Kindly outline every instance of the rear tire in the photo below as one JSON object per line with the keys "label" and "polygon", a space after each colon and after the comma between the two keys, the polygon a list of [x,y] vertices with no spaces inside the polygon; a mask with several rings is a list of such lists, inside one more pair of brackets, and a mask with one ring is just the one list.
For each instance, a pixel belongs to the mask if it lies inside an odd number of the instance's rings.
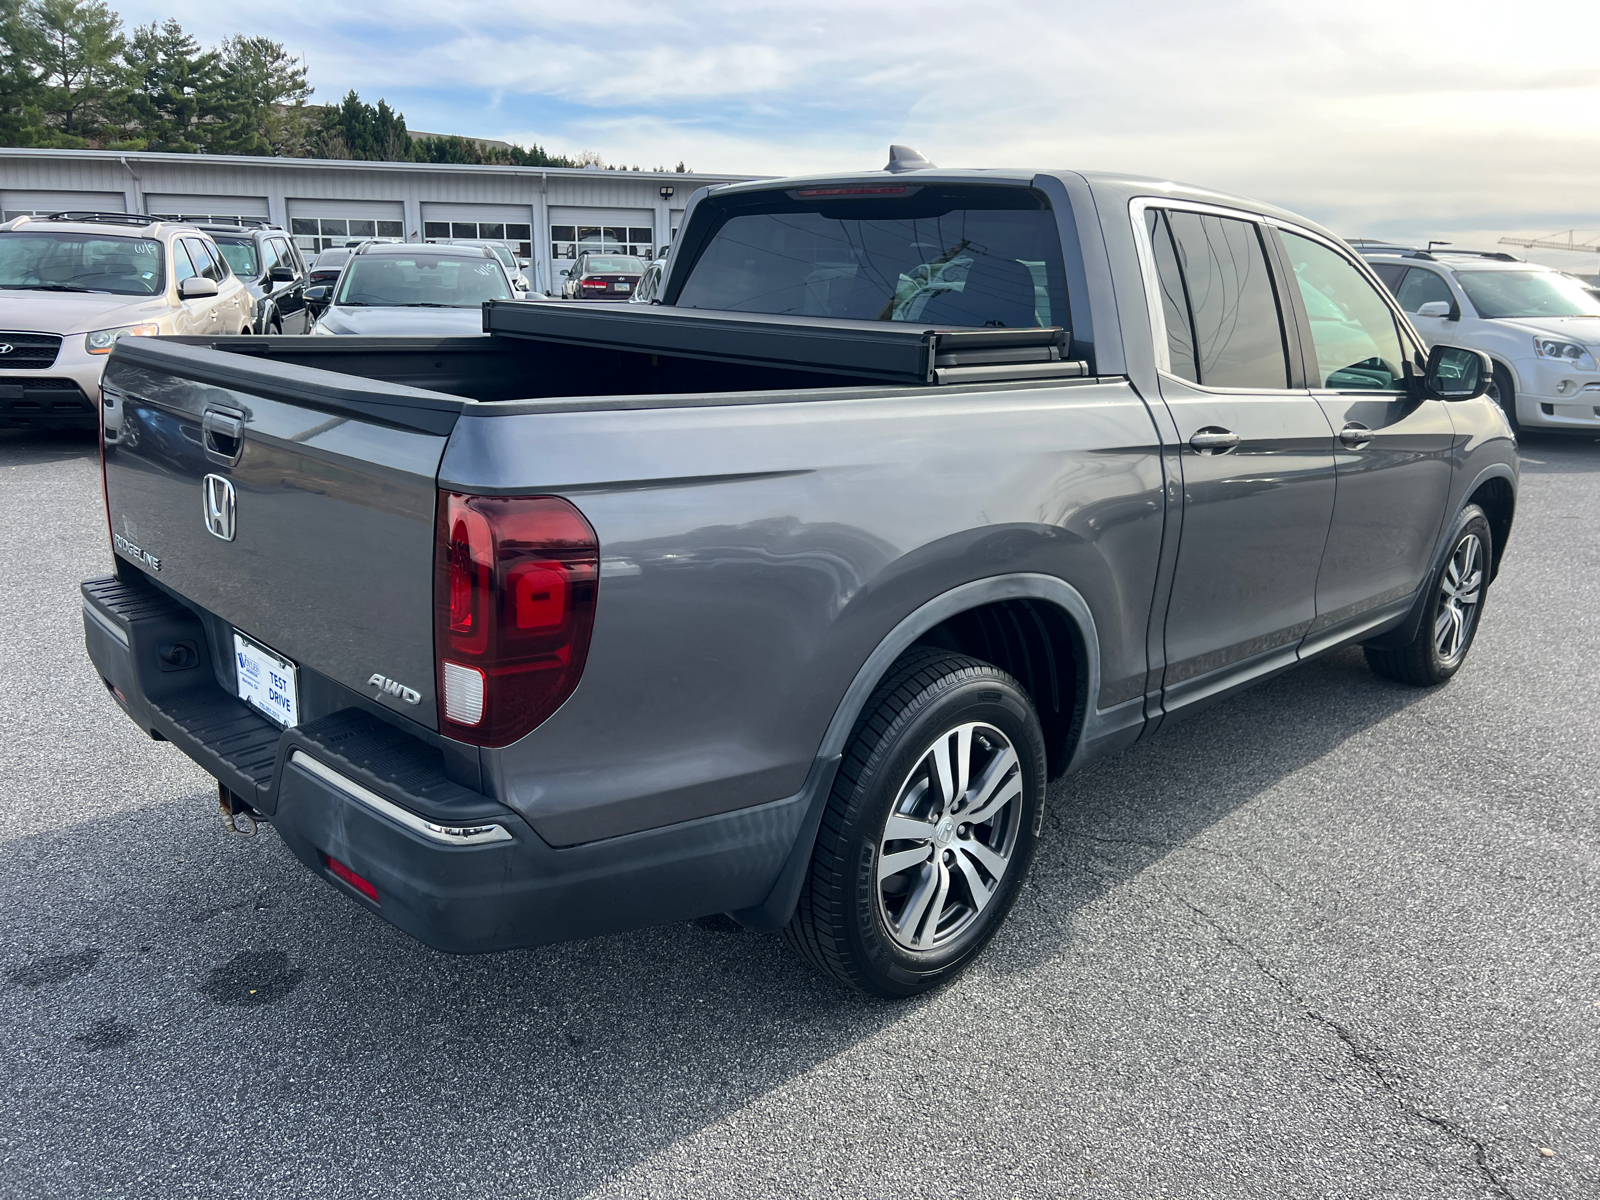
{"label": "rear tire", "polygon": [[1513,432],[1519,435],[1524,431],[1517,417],[1514,386],[1508,371],[1497,363],[1494,368],[1493,378],[1487,390],[1488,397],[1501,407]]}
{"label": "rear tire", "polygon": [[1445,563],[1430,577],[1428,597],[1416,635],[1408,645],[1390,650],[1364,647],[1368,665],[1377,675],[1416,686],[1433,686],[1449,680],[1464,663],[1474,641],[1487,593],[1493,554],[1492,533],[1485,513],[1476,505],[1468,505],[1457,519]]}
{"label": "rear tire", "polygon": [[856,725],[830,795],[796,912],[784,937],[804,958],[835,978],[876,996],[903,997],[922,993],[957,975],[979,954],[1007,915],[1030,864],[1040,820],[1046,779],[1046,754],[1039,720],[1027,695],[1012,677],[990,664],[938,648],[918,648],[901,658],[875,690]]}

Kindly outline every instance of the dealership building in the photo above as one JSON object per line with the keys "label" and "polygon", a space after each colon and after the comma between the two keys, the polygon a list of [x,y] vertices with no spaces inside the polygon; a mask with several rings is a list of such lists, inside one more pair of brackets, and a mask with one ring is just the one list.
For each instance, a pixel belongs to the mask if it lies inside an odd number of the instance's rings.
{"label": "dealership building", "polygon": [[742,176],[576,169],[299,159],[107,151],[0,148],[0,219],[73,210],[128,212],[173,219],[224,222],[263,218],[286,228],[307,254],[356,238],[481,238],[511,242],[530,263],[536,288],[558,291],[560,260],[573,258],[579,245],[652,257],[672,242],[688,197],[701,186],[753,178]]}

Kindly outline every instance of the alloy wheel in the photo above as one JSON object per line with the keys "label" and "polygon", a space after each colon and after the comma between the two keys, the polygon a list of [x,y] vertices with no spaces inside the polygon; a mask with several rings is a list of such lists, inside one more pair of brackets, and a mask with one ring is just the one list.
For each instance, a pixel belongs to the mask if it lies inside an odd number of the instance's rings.
{"label": "alloy wheel", "polygon": [[1484,578],[1483,544],[1476,534],[1469,533],[1459,542],[1445,568],[1440,584],[1441,596],[1434,624],[1434,645],[1442,664],[1451,664],[1464,654],[1470,641],[1480,607]]}
{"label": "alloy wheel", "polygon": [[876,866],[879,911],[890,937],[904,949],[923,952],[946,946],[969,929],[999,891],[1017,844],[1024,784],[1020,760],[1010,740],[992,725],[970,721],[943,732],[925,749],[899,789],[882,832]]}

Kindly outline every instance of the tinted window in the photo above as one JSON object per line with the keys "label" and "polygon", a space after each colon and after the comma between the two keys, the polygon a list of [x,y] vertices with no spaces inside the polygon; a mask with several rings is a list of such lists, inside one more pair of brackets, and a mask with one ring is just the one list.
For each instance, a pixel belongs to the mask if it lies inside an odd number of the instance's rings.
{"label": "tinted window", "polygon": [[186,238],[184,242],[196,270],[200,276],[220,282],[222,277],[220,270],[207,245],[198,239]]}
{"label": "tinted window", "polygon": [[462,259],[429,254],[412,256],[396,255],[357,255],[343,273],[335,303],[346,306],[425,307],[477,307],[486,301],[512,298],[503,269],[493,260],[481,257]]}
{"label": "tinted window", "polygon": [[622,256],[591,256],[586,257],[583,268],[585,273],[604,273],[640,274],[643,270],[643,261],[637,258]]}
{"label": "tinted window", "polygon": [[1421,268],[1410,268],[1396,294],[1400,308],[1409,313],[1416,313],[1423,303],[1443,301],[1455,308],[1455,301],[1445,280],[1435,272]]}
{"label": "tinted window", "polygon": [[1279,231],[1310,321],[1320,378],[1312,386],[1335,389],[1396,389],[1403,386],[1401,345],[1393,314],[1372,284],[1342,255],[1312,239]]}
{"label": "tinted window", "polygon": [[1147,222],[1161,295],[1171,373],[1194,382],[1199,382],[1195,359],[1193,336],[1188,304],[1176,251],[1164,212],[1152,209],[1147,212]]}
{"label": "tinted window", "polygon": [[1455,276],[1480,316],[1486,318],[1519,318],[1561,316],[1600,316],[1600,301],[1578,282],[1555,272],[1517,271],[1458,271]]}
{"label": "tinted window", "polygon": [[1068,311],[1055,218],[1042,196],[1024,188],[895,184],[884,194],[827,196],[828,188],[736,196],[712,203],[714,225],[676,301],[679,307],[967,326],[1028,327],[1068,325]]}
{"label": "tinted window", "polygon": [[1187,301],[1197,379],[1203,385],[1222,388],[1283,388],[1288,386],[1288,362],[1277,298],[1257,226],[1253,222],[1178,211],[1165,213]]}
{"label": "tinted window", "polygon": [[236,275],[249,279],[255,278],[262,270],[254,239],[218,239],[216,245],[221,254]]}
{"label": "tinted window", "polygon": [[161,245],[154,240],[56,232],[12,232],[0,232],[0,288],[11,290],[46,290],[100,292],[136,296],[158,295],[163,287]]}
{"label": "tinted window", "polygon": [[1404,265],[1392,263],[1369,263],[1374,272],[1391,292],[1397,292],[1407,269]]}

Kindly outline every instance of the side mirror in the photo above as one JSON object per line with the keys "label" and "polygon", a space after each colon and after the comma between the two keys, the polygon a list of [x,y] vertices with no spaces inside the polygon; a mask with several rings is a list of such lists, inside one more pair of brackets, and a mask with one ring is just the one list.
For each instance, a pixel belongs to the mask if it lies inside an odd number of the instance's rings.
{"label": "side mirror", "polygon": [[181,281],[178,288],[178,292],[180,300],[188,300],[218,296],[218,284],[213,280],[199,276],[193,276]]}
{"label": "side mirror", "polygon": [[278,265],[271,268],[269,275],[271,282],[294,282],[296,275],[292,268],[286,266]]}
{"label": "side mirror", "polygon": [[570,269],[563,269],[558,273],[563,277],[568,277],[570,274]]}
{"label": "side mirror", "polygon": [[1459,311],[1454,304],[1446,301],[1431,301],[1420,305],[1416,312],[1417,316],[1455,320],[1459,319]]}
{"label": "side mirror", "polygon": [[305,289],[304,297],[308,302],[317,303],[325,303],[329,298],[331,290],[331,285],[319,285]]}
{"label": "side mirror", "polygon": [[1486,353],[1465,347],[1437,345],[1429,352],[1425,384],[1428,395],[1443,400],[1454,401],[1474,399],[1485,395],[1493,377],[1493,362]]}

